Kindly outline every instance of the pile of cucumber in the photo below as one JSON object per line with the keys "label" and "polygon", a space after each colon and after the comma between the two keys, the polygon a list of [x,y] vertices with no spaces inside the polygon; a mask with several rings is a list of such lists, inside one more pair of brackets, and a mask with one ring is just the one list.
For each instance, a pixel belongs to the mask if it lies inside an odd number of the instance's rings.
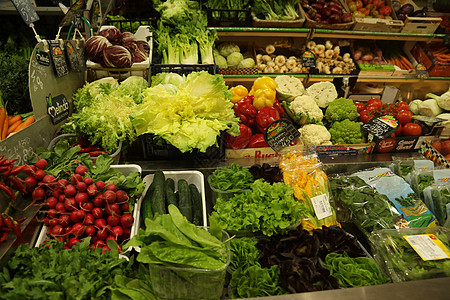
{"label": "pile of cucumber", "polygon": [[176,182],[171,178],[165,178],[165,174],[161,171],[156,171],[154,174],[153,180],[143,198],[141,206],[141,214],[144,220],[147,218],[153,219],[156,214],[162,215],[168,213],[167,208],[170,204],[174,204],[187,219],[190,222],[198,226],[202,226],[203,224],[202,199],[199,191],[195,184],[190,184],[184,179],[180,179]]}

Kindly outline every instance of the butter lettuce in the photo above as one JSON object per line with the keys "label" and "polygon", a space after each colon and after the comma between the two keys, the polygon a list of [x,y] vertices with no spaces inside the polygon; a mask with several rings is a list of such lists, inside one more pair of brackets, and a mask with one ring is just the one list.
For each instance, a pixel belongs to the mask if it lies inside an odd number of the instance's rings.
{"label": "butter lettuce", "polygon": [[130,115],[131,121],[138,135],[150,133],[162,138],[183,152],[191,151],[197,149],[204,153],[207,148],[217,143],[217,138],[223,130],[234,136],[239,135],[238,118],[234,115],[233,104],[230,100],[232,96],[227,87],[221,75],[212,75],[205,71],[191,73],[186,76],[185,82],[181,83],[176,93],[171,89],[167,89],[164,84],[159,84],[143,91],[143,103],[138,106],[135,112]]}

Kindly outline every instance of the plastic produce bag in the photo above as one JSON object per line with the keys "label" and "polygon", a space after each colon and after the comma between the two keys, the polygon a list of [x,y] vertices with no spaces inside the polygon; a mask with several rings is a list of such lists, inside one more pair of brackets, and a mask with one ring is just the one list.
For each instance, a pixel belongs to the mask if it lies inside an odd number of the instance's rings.
{"label": "plastic produce bag", "polygon": [[450,182],[437,182],[428,187],[423,190],[425,203],[435,216],[439,224],[443,226],[450,227]]}
{"label": "plastic produce bag", "polygon": [[296,199],[305,203],[308,211],[308,217],[302,219],[302,223],[303,229],[310,231],[323,226],[339,225],[336,219],[335,209],[331,206],[328,183],[328,178],[326,174],[321,168],[321,164],[316,155],[305,155],[298,153],[291,152],[283,155],[279,166],[282,172],[284,182],[294,188],[294,195]]}

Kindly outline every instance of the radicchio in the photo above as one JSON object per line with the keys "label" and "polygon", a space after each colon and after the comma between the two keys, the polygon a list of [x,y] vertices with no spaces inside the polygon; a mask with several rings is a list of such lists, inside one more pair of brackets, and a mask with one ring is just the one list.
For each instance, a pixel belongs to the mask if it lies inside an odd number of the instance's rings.
{"label": "radicchio", "polygon": [[131,54],[125,47],[118,45],[111,45],[113,46],[106,47],[103,52],[103,61],[105,66],[110,67],[123,68],[127,68],[131,67],[132,63],[132,58]]}
{"label": "radicchio", "polygon": [[133,33],[129,32],[123,32],[122,35],[122,43],[125,44],[132,41],[136,41],[136,39]]}
{"label": "radicchio", "polygon": [[97,62],[101,62],[103,57],[103,52],[105,48],[112,45],[106,37],[96,35],[91,37],[86,41],[85,46],[85,51],[88,58],[92,61]]}
{"label": "radicchio", "polygon": [[132,53],[131,51],[133,63],[143,62],[144,61],[148,58],[148,54],[139,48],[136,48]]}
{"label": "radicchio", "polygon": [[150,52],[150,47],[148,43],[145,41],[139,40],[137,41],[136,41],[138,48],[144,51],[147,55],[148,57]]}
{"label": "radicchio", "polygon": [[120,44],[122,40],[122,34],[119,29],[118,29],[114,27],[109,27],[111,28],[106,28],[102,30],[98,33],[98,35],[106,37],[112,44]]}

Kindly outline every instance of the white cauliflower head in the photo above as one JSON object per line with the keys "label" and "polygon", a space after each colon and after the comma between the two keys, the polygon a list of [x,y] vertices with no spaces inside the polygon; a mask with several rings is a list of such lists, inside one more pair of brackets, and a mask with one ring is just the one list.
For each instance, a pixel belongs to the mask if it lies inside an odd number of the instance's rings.
{"label": "white cauliflower head", "polygon": [[296,97],[304,94],[304,87],[302,81],[299,79],[291,76],[285,75],[275,76],[275,81],[277,84],[276,92],[277,90],[277,99],[280,101],[285,101],[292,102]]}
{"label": "white cauliflower head", "polygon": [[[297,96],[290,104],[290,108],[296,115],[299,114],[307,114],[310,119],[314,119],[316,121],[321,121],[323,118],[323,112],[312,97],[308,95],[300,95],[302,96]],[[308,123],[315,123],[313,122],[305,122]]]}
{"label": "white cauliflower head", "polygon": [[323,108],[327,107],[329,103],[336,99],[338,96],[338,94],[335,87],[333,83],[329,82],[317,82],[319,83],[315,83],[306,89],[306,94],[307,94],[314,98],[319,107]]}
{"label": "white cauliflower head", "polygon": [[316,124],[306,124],[299,129],[300,135],[301,133],[300,139],[304,142],[302,143],[313,145],[332,145],[331,139],[331,135],[330,133],[325,126]]}

